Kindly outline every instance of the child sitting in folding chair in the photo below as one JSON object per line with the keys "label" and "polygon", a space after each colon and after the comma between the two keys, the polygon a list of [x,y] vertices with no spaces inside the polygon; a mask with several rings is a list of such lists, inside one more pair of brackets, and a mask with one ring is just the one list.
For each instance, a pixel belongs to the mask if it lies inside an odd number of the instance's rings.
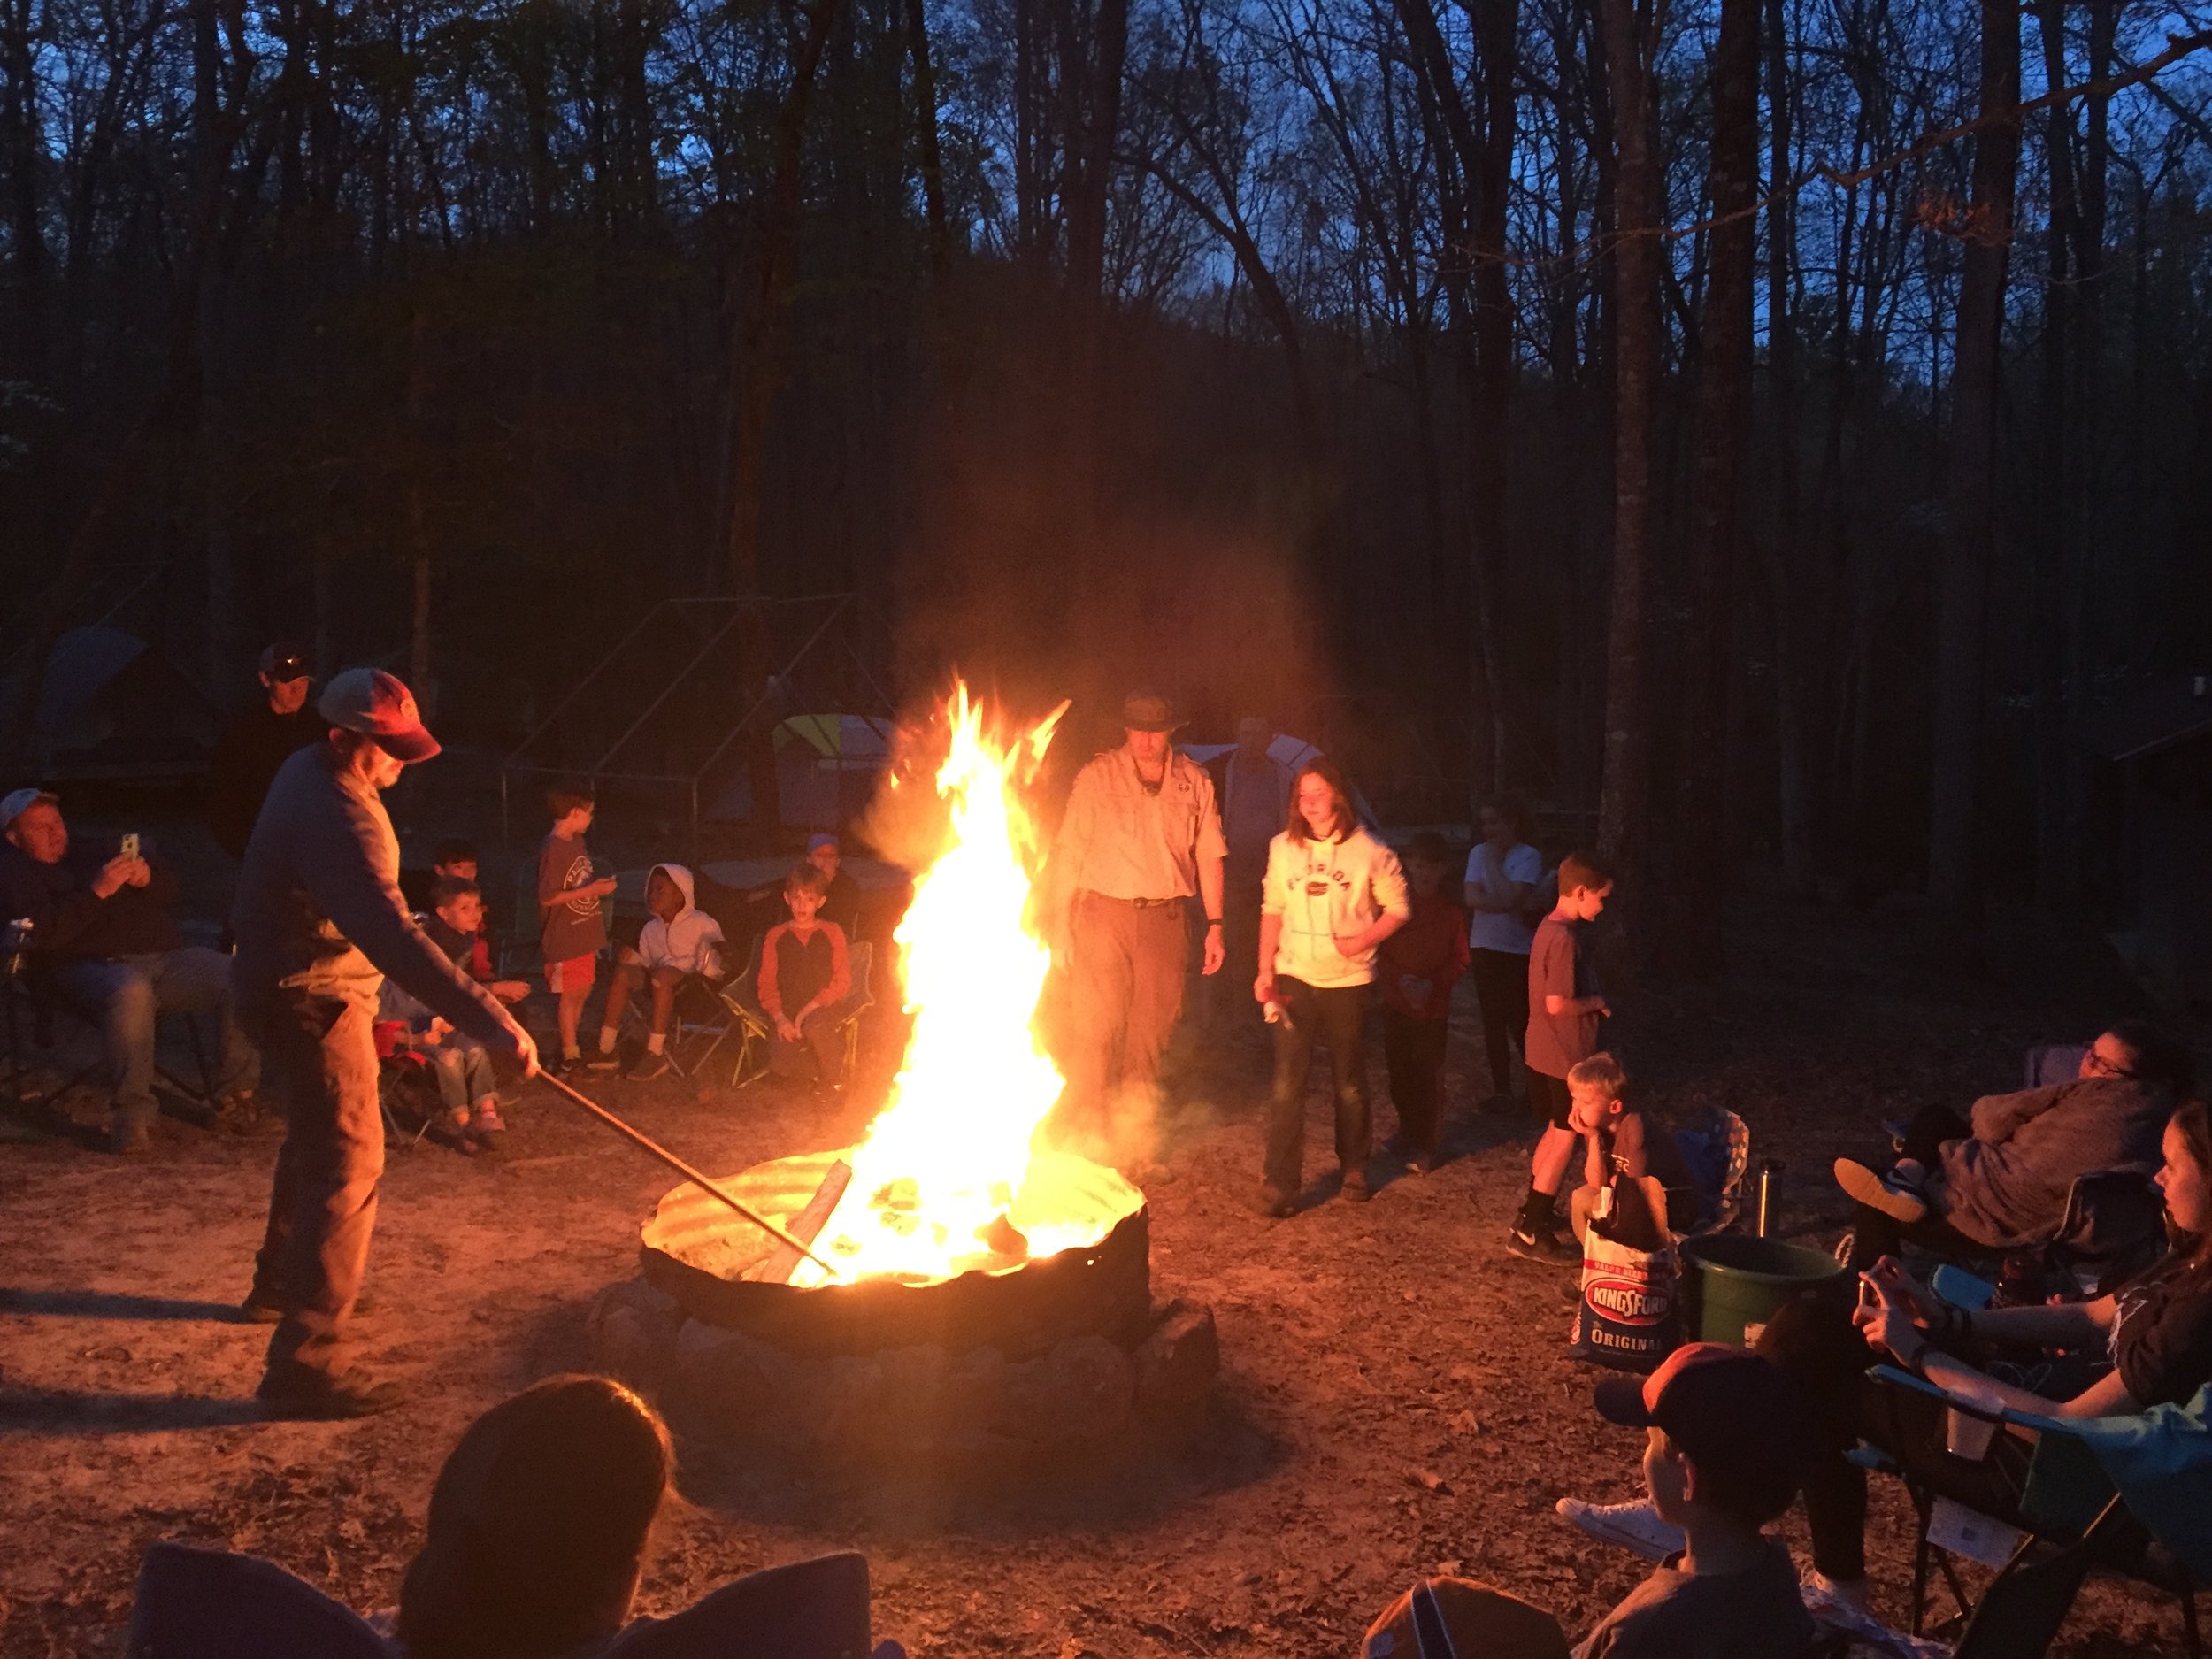
{"label": "child sitting in folding chair", "polygon": [[646,1054],[628,1074],[636,1080],[650,1080],[665,1074],[672,1066],[665,1050],[680,987],[691,977],[718,982],[723,973],[720,949],[725,939],[719,923],[695,905],[692,871],[677,864],[655,864],[648,875],[645,897],[649,915],[641,931],[636,948],[618,948],[615,972],[605,999],[596,1054],[588,1064],[593,1071],[616,1070],[618,1034],[632,994],[641,979],[650,986],[650,1017]]}
{"label": "child sitting in folding chair", "polygon": [[790,1079],[803,1077],[803,1055],[810,1048],[815,1060],[818,1087],[833,1094],[844,1087],[842,1041],[835,1011],[852,987],[847,939],[839,925],[818,918],[830,879],[812,863],[794,868],[784,890],[793,919],[771,929],[764,940],[758,977],[758,999],[771,1024],[770,1071],[777,1078]]}
{"label": "child sitting in folding chair", "polygon": [[[431,1071],[440,1095],[441,1115],[430,1125],[429,1138],[467,1156],[493,1148],[506,1131],[491,1059],[481,1045],[458,1033],[388,979],[381,997],[379,1018],[403,1025],[400,1048]],[[441,876],[432,887],[433,913],[421,919],[426,933],[458,964],[475,972],[476,947],[483,921],[483,903],[475,883],[453,876]],[[486,980],[487,988],[510,1005],[527,995],[529,987],[522,981]]]}

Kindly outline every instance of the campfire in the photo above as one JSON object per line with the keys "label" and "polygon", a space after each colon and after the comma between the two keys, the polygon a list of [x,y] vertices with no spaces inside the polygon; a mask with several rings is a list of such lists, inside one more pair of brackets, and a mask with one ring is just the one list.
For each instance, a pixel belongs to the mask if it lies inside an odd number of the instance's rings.
{"label": "campfire", "polygon": [[778,1240],[692,1182],[666,1194],[641,1231],[641,1279],[609,1287],[595,1302],[588,1326],[596,1362],[652,1393],[691,1428],[798,1464],[929,1468],[935,1480],[987,1481],[1130,1454],[1201,1432],[1219,1362],[1212,1313],[1192,1301],[1153,1303],[1144,1196],[1114,1171],[1044,1144],[1062,1079],[1033,1028],[1051,961],[1028,916],[1039,841],[1023,798],[1058,718],[1002,741],[962,687],[946,705],[947,748],[933,786],[946,831],[896,936],[913,1032],[885,1104],[857,1146],[775,1159],[715,1184],[789,1235]]}
{"label": "campfire", "polygon": [[[950,844],[917,881],[913,902],[895,935],[914,1030],[886,1105],[850,1157],[850,1180],[818,1236],[825,1256],[854,1276],[881,1274],[920,1283],[1095,1244],[1120,1217],[1087,1201],[1093,1183],[1069,1178],[1036,1156],[1037,1134],[1064,1082],[1033,1028],[1052,960],[1027,923],[1037,839],[1022,798],[1065,707],[1002,748],[986,731],[983,712],[960,685],[947,706],[949,747],[935,786],[949,813]],[[825,1271],[802,1261],[793,1283],[821,1283]]]}
{"label": "campfire", "polygon": [[1142,1208],[1142,1196],[1112,1171],[1040,1146],[1040,1131],[1064,1084],[1033,1026],[1052,960],[1028,913],[1040,838],[1023,799],[1064,707],[1025,733],[999,741],[963,684],[946,704],[947,753],[934,782],[948,823],[944,849],[918,879],[912,904],[895,934],[912,1035],[884,1106],[859,1145],[819,1160],[782,1160],[733,1178],[739,1193],[836,1269],[837,1273],[701,1204],[692,1187],[672,1192],[648,1231],[648,1245],[719,1278],[815,1290],[880,1279],[922,1286],[973,1273],[1007,1273],[1065,1252],[1091,1250]]}

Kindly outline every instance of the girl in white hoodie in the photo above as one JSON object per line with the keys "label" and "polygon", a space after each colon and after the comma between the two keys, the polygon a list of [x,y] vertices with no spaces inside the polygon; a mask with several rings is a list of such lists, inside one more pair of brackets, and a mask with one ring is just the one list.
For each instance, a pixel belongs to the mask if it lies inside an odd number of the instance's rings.
{"label": "girl in white hoodie", "polygon": [[1276,1056],[1261,1210],[1272,1217],[1288,1216],[1302,1184],[1305,1086],[1317,1035],[1329,1044],[1335,1091],[1335,1144],[1346,1200],[1365,1202],[1371,1125],[1364,1086],[1363,1026],[1377,948],[1409,918],[1407,883],[1396,854],[1357,823],[1342,776],[1327,759],[1317,757],[1302,765],[1294,779],[1286,829],[1272,840],[1263,884],[1258,971],[1253,991],[1275,1028]]}

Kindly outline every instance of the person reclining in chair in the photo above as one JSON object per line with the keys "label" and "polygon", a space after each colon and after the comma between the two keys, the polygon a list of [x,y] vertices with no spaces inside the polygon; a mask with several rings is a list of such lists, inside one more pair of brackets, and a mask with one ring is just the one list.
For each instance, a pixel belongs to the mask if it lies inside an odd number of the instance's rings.
{"label": "person reclining in chair", "polygon": [[1924,1108],[1907,1125],[1899,1158],[1886,1174],[1856,1159],[1837,1159],[1835,1179],[1858,1204],[1849,1265],[1859,1271],[1900,1248],[1909,1227],[1934,1248],[2004,1249],[2047,1242],[2059,1231],[2073,1182],[2093,1171],[2133,1167],[2147,1174],[2159,1165],[2161,1133],[2176,1104],[2193,1089],[2194,1068],[2187,1049],[2147,1024],[2128,1020],[2104,1031],[2083,1056],[2075,1081],[1977,1100],[1969,1122],[1943,1106]]}
{"label": "person reclining in chair", "polygon": [[105,1025],[112,1101],[111,1147],[122,1156],[150,1148],[157,1014],[220,1012],[220,1070],[215,1090],[219,1120],[234,1128],[249,1126],[257,1112],[251,1097],[259,1075],[258,1055],[233,1017],[230,959],[211,948],[186,944],[173,917],[178,886],[170,870],[142,856],[72,843],[57,795],[25,788],[1,798],[0,902],[6,918],[29,919],[34,958],[75,1007]]}

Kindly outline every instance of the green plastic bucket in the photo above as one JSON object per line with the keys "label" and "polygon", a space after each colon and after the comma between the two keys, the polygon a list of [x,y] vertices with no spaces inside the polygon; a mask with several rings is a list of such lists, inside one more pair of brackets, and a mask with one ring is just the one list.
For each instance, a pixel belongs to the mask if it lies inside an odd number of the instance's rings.
{"label": "green plastic bucket", "polygon": [[1717,1233],[1688,1238],[1681,1245],[1690,1326],[1697,1340],[1748,1347],[1776,1310],[1792,1298],[1812,1289],[1842,1299],[1848,1298],[1849,1273],[1829,1255],[1816,1249],[1751,1236]]}

